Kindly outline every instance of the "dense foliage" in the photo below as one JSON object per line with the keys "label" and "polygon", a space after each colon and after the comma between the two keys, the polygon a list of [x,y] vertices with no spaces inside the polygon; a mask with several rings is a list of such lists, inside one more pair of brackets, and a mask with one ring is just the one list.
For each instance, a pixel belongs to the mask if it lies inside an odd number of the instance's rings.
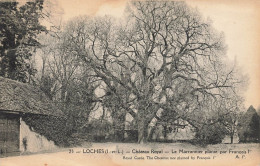
{"label": "dense foliage", "polygon": [[202,144],[214,144],[221,143],[226,134],[226,130],[224,126],[218,123],[214,124],[208,125],[205,125],[199,129],[196,133],[195,138],[197,143]]}
{"label": "dense foliage", "polygon": [[68,146],[69,144],[70,135],[67,134],[68,132],[65,126],[66,122],[64,118],[60,117],[50,116],[42,115],[26,114],[22,116],[23,121],[29,126],[32,131],[39,133],[39,134],[44,136],[49,140],[55,141],[54,142],[55,144],[61,146]]}
{"label": "dense foliage", "polygon": [[35,48],[41,46],[36,36],[42,32],[46,32],[46,28],[40,24],[40,19],[42,18],[43,0],[35,0],[37,1],[27,2],[23,6],[18,6],[18,2],[0,2],[0,65],[0,76],[9,78],[23,82],[27,82],[30,76],[36,73],[34,66],[30,63],[30,59],[32,55]]}
{"label": "dense foliage", "polygon": [[244,114],[239,123],[238,130],[239,141],[242,142],[260,142],[260,118],[256,111],[253,107],[254,106],[250,106],[246,113]]}

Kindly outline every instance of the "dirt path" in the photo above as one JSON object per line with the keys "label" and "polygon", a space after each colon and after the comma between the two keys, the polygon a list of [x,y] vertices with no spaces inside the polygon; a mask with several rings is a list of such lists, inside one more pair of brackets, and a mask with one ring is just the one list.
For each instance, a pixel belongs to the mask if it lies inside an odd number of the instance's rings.
{"label": "dirt path", "polygon": [[173,143],[169,144],[163,143],[151,143],[143,145],[124,143],[95,143],[90,146],[86,146],[73,148],[61,149],[58,151],[50,153],[36,154],[3,158],[0,158],[0,166],[87,166],[102,165],[106,166],[113,165],[147,165],[151,166],[164,165],[217,165],[250,165],[255,166],[260,164],[260,144],[227,144],[211,145],[205,148],[183,143]]}

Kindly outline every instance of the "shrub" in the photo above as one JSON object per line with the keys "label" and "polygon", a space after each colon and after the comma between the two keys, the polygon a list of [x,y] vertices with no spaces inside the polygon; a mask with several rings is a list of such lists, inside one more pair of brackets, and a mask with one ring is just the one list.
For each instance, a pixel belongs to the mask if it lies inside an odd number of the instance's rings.
{"label": "shrub", "polygon": [[111,131],[112,125],[109,121],[102,119],[104,120],[98,119],[96,119],[91,121],[89,126],[90,130],[90,137],[91,137],[93,141],[100,142],[102,142],[106,140],[107,139],[108,139],[110,131]]}
{"label": "shrub", "polygon": [[204,125],[198,130],[197,131],[195,137],[197,143],[202,144],[214,144],[221,143],[226,134],[226,130],[224,126],[218,123],[214,123],[216,124]]}

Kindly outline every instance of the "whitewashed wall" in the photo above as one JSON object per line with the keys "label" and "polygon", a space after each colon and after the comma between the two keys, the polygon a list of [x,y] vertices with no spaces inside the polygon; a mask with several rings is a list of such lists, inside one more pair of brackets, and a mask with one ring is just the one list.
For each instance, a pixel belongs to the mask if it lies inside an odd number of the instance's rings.
{"label": "whitewashed wall", "polygon": [[20,120],[20,150],[21,152],[25,152],[25,148],[24,146],[23,139],[26,139],[27,141],[27,148],[26,152],[38,152],[48,150],[54,150],[58,148],[54,143],[55,142],[47,140],[44,136],[42,136],[39,134],[31,130],[30,129],[28,125],[21,119]]}

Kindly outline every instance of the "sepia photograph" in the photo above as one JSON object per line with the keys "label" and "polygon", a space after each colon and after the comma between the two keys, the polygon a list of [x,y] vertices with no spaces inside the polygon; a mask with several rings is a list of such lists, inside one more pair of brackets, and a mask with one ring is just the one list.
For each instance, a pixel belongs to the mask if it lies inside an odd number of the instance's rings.
{"label": "sepia photograph", "polygon": [[0,166],[121,166],[144,165],[154,166],[161,165],[250,166],[260,166],[260,84],[260,0],[232,0],[228,1],[220,0],[95,0],[0,0]]}

